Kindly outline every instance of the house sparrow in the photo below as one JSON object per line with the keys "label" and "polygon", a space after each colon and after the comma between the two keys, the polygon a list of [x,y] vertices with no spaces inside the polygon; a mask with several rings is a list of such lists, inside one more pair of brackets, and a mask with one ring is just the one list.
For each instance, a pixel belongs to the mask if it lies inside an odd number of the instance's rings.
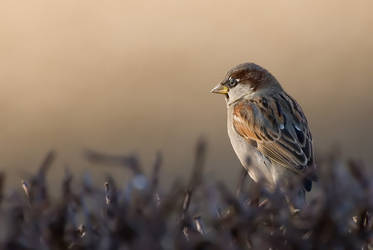
{"label": "house sparrow", "polygon": [[305,191],[310,191],[312,187],[312,181],[316,181],[315,168],[312,144],[312,138],[305,115],[297,102],[284,91],[275,77],[263,68],[253,63],[243,63],[230,70],[223,81],[210,91],[210,92],[225,95],[228,115],[227,120],[228,134],[234,150],[240,161],[252,179],[257,182],[263,180],[270,189],[278,186],[287,193],[291,192],[298,199],[290,202],[296,207],[304,207],[305,197]]}

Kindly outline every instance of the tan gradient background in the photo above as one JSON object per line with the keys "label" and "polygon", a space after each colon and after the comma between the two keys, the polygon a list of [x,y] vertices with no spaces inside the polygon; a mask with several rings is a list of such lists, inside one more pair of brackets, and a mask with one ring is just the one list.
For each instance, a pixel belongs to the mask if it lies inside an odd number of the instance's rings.
{"label": "tan gradient background", "polygon": [[[335,143],[340,143],[346,156],[362,157],[366,162],[373,159],[371,150],[373,135],[372,63],[373,53],[373,2],[368,0],[348,1],[335,0],[299,1],[259,1],[241,0],[229,1],[207,0],[202,1],[80,0],[32,0],[2,0],[0,6],[0,151],[1,167],[9,173],[14,181],[36,168],[48,150],[55,149],[60,155],[51,176],[59,177],[65,164],[78,172],[90,166],[81,157],[82,149],[89,148],[112,153],[137,152],[147,167],[151,164],[158,149],[165,154],[165,170],[168,176],[181,176],[190,171],[195,140],[202,134],[210,141],[207,171],[212,176],[229,181],[237,177],[239,166],[226,135],[225,104],[223,98],[209,94],[209,90],[221,79],[229,68],[241,62],[253,61],[267,68],[279,79],[285,89],[300,102],[308,117],[313,134],[317,152],[322,152]],[[114,168],[94,172],[100,177],[103,172],[124,173]]]}

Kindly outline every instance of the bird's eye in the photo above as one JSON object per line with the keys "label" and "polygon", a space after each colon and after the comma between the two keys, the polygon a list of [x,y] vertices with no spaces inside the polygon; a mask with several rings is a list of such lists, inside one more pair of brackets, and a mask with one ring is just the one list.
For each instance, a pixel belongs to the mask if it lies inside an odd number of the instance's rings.
{"label": "bird's eye", "polygon": [[228,85],[229,88],[233,88],[234,87],[238,84],[239,80],[240,79],[235,79],[231,77],[227,80],[229,80]]}

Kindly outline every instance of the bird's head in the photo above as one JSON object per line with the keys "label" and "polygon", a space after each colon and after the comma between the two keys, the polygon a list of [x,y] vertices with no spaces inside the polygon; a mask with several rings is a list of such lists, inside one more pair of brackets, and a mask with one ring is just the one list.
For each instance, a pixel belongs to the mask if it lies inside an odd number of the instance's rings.
{"label": "bird's head", "polygon": [[244,96],[257,94],[261,92],[268,91],[275,91],[281,90],[281,87],[275,78],[268,71],[256,64],[252,63],[243,63],[231,69],[226,75],[223,81],[211,90],[212,93],[220,94],[224,94],[228,102],[233,102],[238,99]]}

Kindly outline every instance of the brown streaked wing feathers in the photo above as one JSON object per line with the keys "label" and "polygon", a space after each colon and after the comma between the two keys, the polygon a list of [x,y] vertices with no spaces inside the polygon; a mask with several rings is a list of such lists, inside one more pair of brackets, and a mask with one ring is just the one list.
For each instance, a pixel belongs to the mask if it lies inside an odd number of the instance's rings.
{"label": "brown streaked wing feathers", "polygon": [[312,138],[308,126],[307,121],[299,105],[291,97],[284,93],[280,93],[269,97],[257,97],[253,99],[242,99],[235,104],[234,109],[233,124],[235,129],[240,135],[248,140],[254,140],[258,145],[257,149],[271,161],[300,174],[305,172],[307,168],[313,165]]}

